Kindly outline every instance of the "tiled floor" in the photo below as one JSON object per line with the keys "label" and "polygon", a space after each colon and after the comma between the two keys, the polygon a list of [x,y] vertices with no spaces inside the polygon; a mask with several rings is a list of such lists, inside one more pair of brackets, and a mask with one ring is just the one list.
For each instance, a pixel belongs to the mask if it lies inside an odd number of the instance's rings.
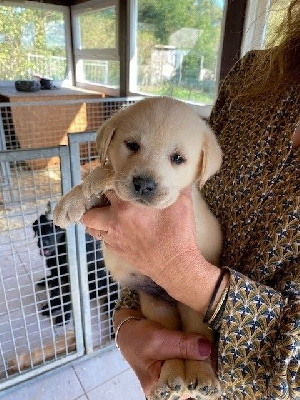
{"label": "tiled floor", "polygon": [[61,367],[8,390],[0,395],[0,400],[144,400],[145,398],[135,375],[126,362],[119,351],[114,349],[103,352],[88,359],[74,362],[67,366]]}

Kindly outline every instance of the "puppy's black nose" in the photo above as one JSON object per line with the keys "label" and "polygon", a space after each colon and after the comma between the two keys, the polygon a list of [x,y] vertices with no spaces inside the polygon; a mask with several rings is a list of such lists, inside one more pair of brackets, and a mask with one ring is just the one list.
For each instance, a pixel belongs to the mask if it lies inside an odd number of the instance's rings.
{"label": "puppy's black nose", "polygon": [[155,181],[152,179],[148,177],[138,176],[134,177],[133,178],[133,185],[134,191],[135,193],[145,197],[145,196],[149,196],[154,194],[157,185]]}

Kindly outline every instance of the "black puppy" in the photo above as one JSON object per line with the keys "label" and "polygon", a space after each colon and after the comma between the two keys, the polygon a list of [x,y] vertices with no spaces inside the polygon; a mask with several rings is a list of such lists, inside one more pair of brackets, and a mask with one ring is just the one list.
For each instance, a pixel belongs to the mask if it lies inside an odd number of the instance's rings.
{"label": "black puppy", "polygon": [[[59,277],[64,278],[68,273],[65,230],[53,224],[52,220],[49,220],[47,214],[41,214],[37,220],[33,222],[33,230],[38,238],[38,246],[40,250],[40,254],[46,258],[46,264],[50,272],[50,276],[47,277],[48,284],[53,285],[55,280]],[[43,279],[36,284],[43,287],[46,284],[45,279]]]}
{"label": "black puppy", "polygon": [[[60,324],[68,322],[71,316],[71,300],[69,280],[69,273],[65,230],[53,224],[47,213],[39,216],[37,220],[33,222],[33,229],[38,239],[38,246],[40,249],[40,254],[45,257],[47,266],[50,271],[50,275],[36,284],[40,286],[46,286],[46,279],[50,292],[49,303],[42,308],[42,315],[49,315],[53,312],[60,311],[60,315],[56,316],[55,323]],[[97,296],[105,296],[108,303],[110,303],[110,307],[111,311],[118,296],[118,285],[109,278],[108,278],[104,263],[99,241],[95,241],[87,232],[85,237],[86,241],[87,267],[89,287],[89,293],[91,300]]]}

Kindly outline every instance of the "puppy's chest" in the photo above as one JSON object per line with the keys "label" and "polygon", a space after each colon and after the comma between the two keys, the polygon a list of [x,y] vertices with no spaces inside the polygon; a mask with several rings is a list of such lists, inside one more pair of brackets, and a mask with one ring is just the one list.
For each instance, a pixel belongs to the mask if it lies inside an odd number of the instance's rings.
{"label": "puppy's chest", "polygon": [[168,302],[175,303],[175,301],[163,288],[156,284],[153,280],[146,276],[138,274],[132,273],[134,274],[131,274],[128,281],[126,285],[138,291],[143,292]]}
{"label": "puppy's chest", "polygon": [[135,269],[127,264],[113,253],[107,249],[103,245],[103,253],[106,267],[110,272],[113,278],[121,284],[121,286],[127,286],[138,291],[144,292],[169,302],[174,302],[174,300],[163,288],[158,285],[150,278],[135,271]]}

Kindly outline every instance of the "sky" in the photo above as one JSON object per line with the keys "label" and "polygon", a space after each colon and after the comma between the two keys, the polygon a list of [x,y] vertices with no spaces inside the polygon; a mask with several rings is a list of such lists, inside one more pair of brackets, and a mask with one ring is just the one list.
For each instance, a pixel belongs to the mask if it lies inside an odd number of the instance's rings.
{"label": "sky", "polygon": [[223,7],[224,7],[225,0],[216,0],[217,5]]}

